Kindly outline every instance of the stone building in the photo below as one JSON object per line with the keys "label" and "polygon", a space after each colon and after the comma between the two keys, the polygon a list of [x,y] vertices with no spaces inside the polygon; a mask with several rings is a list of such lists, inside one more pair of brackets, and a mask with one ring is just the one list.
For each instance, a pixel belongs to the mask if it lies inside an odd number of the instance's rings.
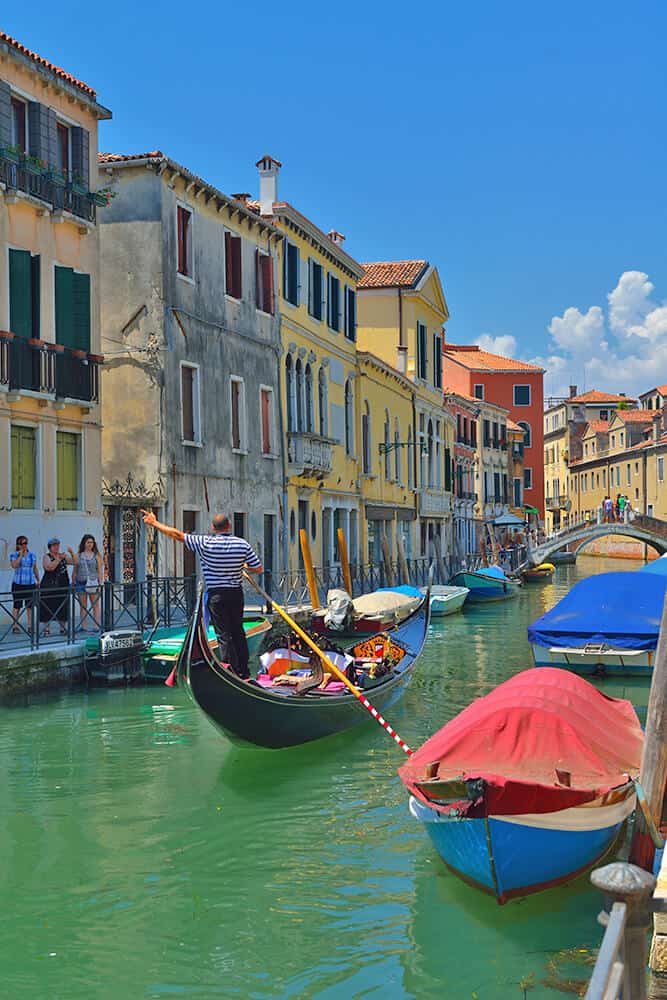
{"label": "stone building", "polygon": [[30,548],[41,558],[50,536],[57,535],[65,545],[77,546],[84,532],[101,537],[100,466],[101,427],[98,372],[100,361],[98,205],[107,203],[105,194],[96,192],[97,172],[90,169],[97,159],[98,121],[112,117],[89,86],[0,31],[0,253],[4,262],[0,270],[0,466],[6,473],[0,476],[0,592],[8,589],[12,576],[8,558],[18,534],[28,535]]}
{"label": "stone building", "polygon": [[152,507],[160,517],[184,530],[207,530],[212,512],[228,512],[233,518],[234,530],[257,547],[269,572],[280,567],[283,462],[279,375],[280,342],[277,291],[282,233],[237,198],[227,196],[159,151],[136,155],[101,154],[100,179],[115,195],[101,227],[103,344],[108,356],[105,373],[103,492],[107,570],[114,580],[142,579],[145,574],[188,575],[195,570],[192,554],[159,535],[158,548],[148,548],[138,506]]}

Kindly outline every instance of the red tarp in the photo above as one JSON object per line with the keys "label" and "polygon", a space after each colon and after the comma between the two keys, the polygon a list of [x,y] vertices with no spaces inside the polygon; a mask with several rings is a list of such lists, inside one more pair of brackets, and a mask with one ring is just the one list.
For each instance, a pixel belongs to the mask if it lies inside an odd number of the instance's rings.
{"label": "red tarp", "polygon": [[[631,702],[607,697],[584,679],[568,671],[555,668],[537,668],[521,672],[469,706],[434,735],[399,770],[400,777],[412,793],[423,802],[433,805],[415,784],[426,779],[426,766],[438,762],[437,780],[482,778],[487,784],[482,814],[508,815],[531,812],[548,812],[588,801],[638,775],[644,736]],[[569,785],[557,776],[556,770],[570,773]]]}

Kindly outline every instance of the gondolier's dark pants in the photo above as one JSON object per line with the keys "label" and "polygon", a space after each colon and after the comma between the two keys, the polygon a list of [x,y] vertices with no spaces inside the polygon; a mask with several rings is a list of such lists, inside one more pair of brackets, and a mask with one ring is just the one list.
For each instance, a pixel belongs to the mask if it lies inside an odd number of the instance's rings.
{"label": "gondolier's dark pants", "polygon": [[245,678],[250,676],[248,666],[249,652],[243,624],[244,606],[244,596],[242,588],[212,588],[208,590],[208,605],[209,613],[219,644],[218,653],[221,660],[231,665],[238,676]]}

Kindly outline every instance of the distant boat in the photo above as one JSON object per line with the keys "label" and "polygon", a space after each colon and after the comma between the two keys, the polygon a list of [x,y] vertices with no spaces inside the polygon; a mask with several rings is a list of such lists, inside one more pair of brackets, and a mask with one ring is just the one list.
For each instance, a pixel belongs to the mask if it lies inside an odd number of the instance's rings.
{"label": "distant boat", "polygon": [[[431,617],[442,617],[447,616],[461,610],[469,593],[468,588],[463,586],[453,586],[435,585],[431,588],[430,607],[430,611]],[[422,588],[422,593],[426,593],[426,588]]]}
{"label": "distant boat", "polygon": [[320,608],[312,613],[311,624],[314,631],[335,638],[348,636],[371,635],[391,626],[399,623],[408,617],[420,606],[424,599],[424,592],[418,588],[407,585],[402,585],[391,588],[381,588],[352,600],[345,590],[334,589],[327,593],[327,607]]}
{"label": "distant boat", "polygon": [[667,575],[639,571],[596,574],[578,582],[562,600],[528,627],[528,636],[536,667],[559,666],[587,675],[604,675],[649,676],[652,672],[667,584]]}
{"label": "distant boat", "polygon": [[452,585],[469,588],[468,602],[475,603],[505,600],[515,597],[518,593],[519,585],[518,581],[510,579],[499,566],[491,566],[475,571],[463,570],[454,575],[451,581]]}
{"label": "distant boat", "polygon": [[551,562],[545,562],[529,569],[523,570],[521,575],[525,582],[538,582],[552,577],[556,567]]}
{"label": "distant boat", "polygon": [[555,886],[578,875],[596,863],[609,849],[636,803],[633,779],[639,775],[643,735],[631,702],[607,697],[586,681],[564,671],[530,669],[515,676],[469,706],[434,735],[398,771],[410,794],[410,813],[424,825],[440,857],[461,879],[495,896],[499,903]]}

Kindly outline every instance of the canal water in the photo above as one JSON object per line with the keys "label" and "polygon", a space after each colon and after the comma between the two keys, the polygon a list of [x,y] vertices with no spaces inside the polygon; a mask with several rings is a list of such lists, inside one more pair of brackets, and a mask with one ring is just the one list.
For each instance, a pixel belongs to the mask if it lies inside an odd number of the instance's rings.
{"label": "canal water", "polygon": [[[2,995],[13,998],[251,998],[255,1000],[382,998],[557,998],[591,973],[588,963],[602,933],[595,920],[601,901],[586,879],[503,907],[454,878],[439,861],[421,827],[409,816],[405,791],[396,774],[403,753],[370,721],[354,734],[283,752],[234,750],[192,705],[183,690],[161,687],[78,691],[0,709],[0,862],[2,866]],[[596,571],[636,569],[634,562],[580,558],[578,565],[559,568],[552,584],[526,586],[516,601],[468,610],[433,625],[415,680],[389,718],[404,739],[415,748],[459,710],[503,680],[531,664],[525,626],[564,595],[575,580]],[[634,688],[637,699],[646,702],[647,691]]]}

